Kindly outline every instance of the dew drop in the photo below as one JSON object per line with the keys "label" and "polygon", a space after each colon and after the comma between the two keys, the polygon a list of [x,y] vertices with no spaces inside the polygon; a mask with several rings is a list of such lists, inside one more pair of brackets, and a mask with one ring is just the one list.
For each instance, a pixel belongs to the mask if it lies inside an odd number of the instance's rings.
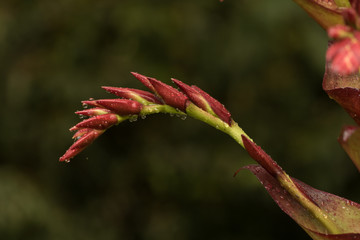
{"label": "dew drop", "polygon": [[187,116],[188,115],[180,115],[180,119],[182,120],[186,120]]}
{"label": "dew drop", "polygon": [[90,101],[93,101],[95,99],[93,98],[89,98]]}
{"label": "dew drop", "polygon": [[130,117],[129,120],[130,122],[134,122],[137,121],[138,117],[137,115],[134,115]]}
{"label": "dew drop", "polygon": [[83,108],[86,109],[89,107],[88,104],[84,103],[83,104]]}
{"label": "dew drop", "polygon": [[146,115],[142,114],[140,115],[141,119],[146,119]]}
{"label": "dew drop", "polygon": [[70,163],[70,159],[65,159],[65,161],[64,159],[65,163]]}

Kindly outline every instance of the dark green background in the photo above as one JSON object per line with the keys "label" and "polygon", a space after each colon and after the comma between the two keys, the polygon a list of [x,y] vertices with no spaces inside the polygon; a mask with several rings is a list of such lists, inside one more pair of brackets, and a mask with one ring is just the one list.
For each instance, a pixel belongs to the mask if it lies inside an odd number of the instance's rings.
{"label": "dark green background", "polygon": [[80,120],[72,112],[81,109],[80,101],[90,98],[111,98],[100,85],[144,88],[129,72],[136,71],[170,83],[171,76],[199,86],[226,105],[239,125],[291,175],[317,188],[359,201],[359,174],[336,141],[342,126],[353,123],[344,111],[326,96],[321,87],[327,41],[326,33],[290,0],[227,0],[223,3],[213,0],[68,0],[48,1],[2,0],[0,4],[0,133],[0,239],[50,239],[103,240],[122,239],[126,240],[199,239],[215,240],[250,239],[308,239],[307,235],[276,206],[253,175],[245,171],[233,178],[234,170],[253,162],[242,148],[226,135],[200,122],[161,115],[151,116],[133,123],[123,123],[107,132],[69,164],[58,163],[58,159],[72,143],[71,134],[68,129]]}

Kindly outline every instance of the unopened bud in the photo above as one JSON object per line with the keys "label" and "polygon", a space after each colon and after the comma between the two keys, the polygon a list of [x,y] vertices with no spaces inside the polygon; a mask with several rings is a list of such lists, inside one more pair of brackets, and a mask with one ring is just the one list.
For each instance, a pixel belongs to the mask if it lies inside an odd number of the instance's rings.
{"label": "unopened bud", "polygon": [[92,117],[93,116],[101,115],[105,114],[110,113],[110,110],[102,108],[97,107],[95,108],[86,109],[75,112],[76,114],[86,116]]}
{"label": "unopened bud", "polygon": [[194,88],[176,79],[172,79],[172,80],[191,101],[193,103],[205,111],[214,115],[215,114],[211,108],[209,104],[203,96],[201,95],[199,91],[198,91]]}
{"label": "unopened bud", "polygon": [[75,125],[74,127],[70,128],[70,131],[78,130],[84,128],[88,128],[100,130],[104,130],[110,127],[119,123],[119,119],[117,115],[115,114],[105,114],[103,115],[95,116],[85,120]]}
{"label": "unopened bud", "polygon": [[105,87],[101,87],[106,90],[106,91],[122,98],[131,99],[139,102],[146,105],[146,101],[153,103],[160,104],[161,104],[161,101],[153,94],[149,92],[136,89],[128,88],[111,87],[103,86]]}
{"label": "unopened bud", "polygon": [[142,108],[142,104],[136,101],[131,100],[127,99],[99,99],[101,100],[83,101],[84,104],[104,108],[109,110],[120,115],[131,115],[140,113],[140,112]]}
{"label": "unopened bud", "polygon": [[82,151],[89,145],[98,137],[105,131],[101,130],[91,129],[93,130],[90,130],[84,134],[68,149],[62,157],[60,157],[59,161],[64,162],[62,161],[69,162],[71,158],[72,158],[78,154]]}
{"label": "unopened bud", "polygon": [[148,77],[145,76],[138,73],[132,72],[130,73],[135,77],[144,85],[151,90],[151,91],[156,92],[155,88],[153,86],[150,82]]}
{"label": "unopened bud", "polygon": [[339,39],[352,36],[352,28],[350,26],[344,25],[336,25],[334,26],[329,28],[328,31],[328,36],[331,38],[335,39]]}
{"label": "unopened bud", "polygon": [[172,87],[160,81],[153,78],[148,78],[149,81],[154,88],[157,95],[161,97],[162,99],[166,104],[185,112],[186,107],[186,103],[188,99],[184,94]]}
{"label": "unopened bud", "polygon": [[209,104],[211,108],[219,118],[225,122],[230,125],[232,121],[230,112],[225,108],[223,104],[222,104],[218,101],[212,97],[204,91],[196,86],[192,86],[192,88],[193,88],[199,92],[205,99]]}

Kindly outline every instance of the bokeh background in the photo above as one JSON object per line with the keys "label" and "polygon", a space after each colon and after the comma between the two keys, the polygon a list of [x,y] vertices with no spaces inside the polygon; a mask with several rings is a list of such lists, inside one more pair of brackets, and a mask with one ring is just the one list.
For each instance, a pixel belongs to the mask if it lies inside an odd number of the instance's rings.
{"label": "bokeh background", "polygon": [[239,124],[260,145],[291,175],[317,188],[359,201],[359,174],[336,141],[342,126],[353,122],[345,112],[322,91],[321,86],[327,40],[326,33],[292,1],[244,0],[219,2],[215,0],[86,0],[31,1],[17,0],[1,0],[0,7],[0,97],[1,102],[0,133],[0,239],[10,240],[25,239],[129,240],[202,239],[214,240],[253,239],[308,239],[307,235],[277,207],[254,176],[245,171],[233,178],[236,169],[253,162],[242,148],[226,135],[192,119],[183,120],[165,115],[148,116],[146,120],[123,123],[107,132],[69,164],[58,163],[58,159],[72,143],[71,134],[68,129],[80,120],[73,112],[81,109],[80,101],[90,98],[112,98],[100,88],[101,85],[144,88],[129,72],[134,71],[157,78],[167,83],[174,77],[190,84],[198,85],[225,104]]}

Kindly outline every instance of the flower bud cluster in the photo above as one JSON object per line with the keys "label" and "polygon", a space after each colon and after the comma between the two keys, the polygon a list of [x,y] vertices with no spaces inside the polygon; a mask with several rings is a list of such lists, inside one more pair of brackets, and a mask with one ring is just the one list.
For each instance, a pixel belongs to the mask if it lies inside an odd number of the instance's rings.
{"label": "flower bud cluster", "polygon": [[340,74],[345,75],[353,74],[359,72],[360,64],[360,5],[359,1],[351,1],[351,7],[342,10],[342,16],[344,20],[345,25],[337,25],[333,26],[328,29],[328,36],[334,41],[329,47],[326,54],[326,59],[328,63],[330,63],[331,70],[335,72]]}
{"label": "flower bud cluster", "polygon": [[[75,141],[59,160],[67,162],[83,150],[109,128],[127,119],[132,119],[132,116],[152,114],[158,112],[170,113],[177,112],[186,116],[187,108],[192,103],[207,113],[219,119],[230,126],[232,122],[231,115],[227,109],[223,105],[201,89],[195,86],[190,86],[176,79],[171,79],[180,89],[180,91],[154,78],[149,77],[136,73],[131,73],[153,93],[137,89],[113,87],[102,87],[108,92],[121,98],[111,99],[87,100],[82,102],[85,107],[90,106],[94,107],[75,112],[81,116],[90,117],[73,126],[69,131],[76,131],[73,137]],[[155,106],[159,110],[161,106],[167,108],[157,111],[153,111]]]}

